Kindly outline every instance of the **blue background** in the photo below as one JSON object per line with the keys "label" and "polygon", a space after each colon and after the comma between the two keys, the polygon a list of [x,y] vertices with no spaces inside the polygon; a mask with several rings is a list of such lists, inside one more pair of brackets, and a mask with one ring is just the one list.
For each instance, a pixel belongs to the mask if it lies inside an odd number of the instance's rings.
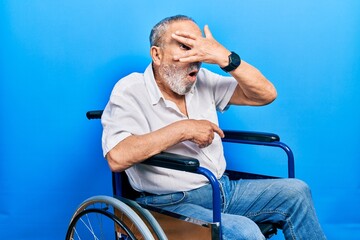
{"label": "blue background", "polygon": [[[219,116],[221,128],[277,132],[291,146],[295,154],[297,175],[311,186],[319,217],[329,239],[360,239],[360,156],[359,152],[360,116],[359,105],[360,73],[360,1],[352,0],[291,1],[287,0],[217,1],[128,1],[114,0],[102,1],[90,0],[86,1],[4,0],[0,2],[0,104],[1,114],[0,155],[0,234],[2,239],[63,239],[69,219],[79,203],[92,195],[111,194],[110,175],[106,161],[102,157],[100,140],[101,128],[99,121],[87,121],[84,113],[90,109],[101,109],[105,106],[114,83],[123,76],[134,71],[142,72],[150,61],[148,35],[152,26],[164,17],[180,13],[192,16],[200,25],[209,24],[215,38],[229,49],[238,52],[242,58],[259,68],[277,86],[278,98],[273,104],[263,107],[233,107],[227,112]],[[238,158],[229,164],[233,168],[240,168],[270,172],[282,171],[284,165],[281,153],[268,150],[259,151],[250,147],[241,149],[242,153],[228,154],[229,159]],[[261,164],[243,157],[243,152],[255,157],[272,157],[273,162],[266,160]],[[221,73],[217,66],[208,66],[211,70]]]}

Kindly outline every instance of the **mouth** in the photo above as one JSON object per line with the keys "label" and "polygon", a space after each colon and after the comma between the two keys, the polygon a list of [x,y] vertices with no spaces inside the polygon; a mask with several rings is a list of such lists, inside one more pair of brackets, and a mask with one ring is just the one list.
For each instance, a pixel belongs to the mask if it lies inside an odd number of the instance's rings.
{"label": "mouth", "polygon": [[197,76],[198,70],[196,69],[194,70],[192,70],[188,75],[193,78]]}

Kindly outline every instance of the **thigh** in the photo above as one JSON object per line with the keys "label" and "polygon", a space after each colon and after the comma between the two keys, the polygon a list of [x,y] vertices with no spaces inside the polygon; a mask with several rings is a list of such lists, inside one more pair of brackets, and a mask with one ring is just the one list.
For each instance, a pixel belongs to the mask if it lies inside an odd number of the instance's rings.
{"label": "thigh", "polygon": [[180,204],[194,204],[208,209],[212,209],[213,204],[212,203],[212,188],[210,184],[204,186],[190,191],[184,192],[177,192],[168,194],[158,195],[150,195],[141,197],[136,199],[136,201],[143,204],[161,208],[166,207],[172,208],[176,208]]}
{"label": "thigh", "polygon": [[245,216],[249,217],[257,221],[267,221],[269,217],[284,218],[293,199],[302,196],[306,198],[311,196],[306,184],[299,180],[295,179],[262,179],[260,180],[246,180],[230,181],[226,193],[226,206],[223,212]]}

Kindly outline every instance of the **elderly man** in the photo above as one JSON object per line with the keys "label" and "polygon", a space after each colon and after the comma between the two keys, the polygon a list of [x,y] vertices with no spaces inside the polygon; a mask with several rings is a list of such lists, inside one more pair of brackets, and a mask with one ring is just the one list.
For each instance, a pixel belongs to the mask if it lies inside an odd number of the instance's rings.
{"label": "elderly man", "polygon": [[[208,221],[212,219],[212,209],[211,196],[211,187],[203,176],[190,173],[184,173],[156,167],[137,164],[151,156],[164,151],[190,156],[199,159],[200,165],[209,169],[219,179],[223,201],[222,218],[223,226],[222,230],[224,239],[265,239],[255,222],[275,222],[282,228],[286,239],[326,239],[318,222],[308,186],[301,181],[294,179],[268,180],[250,180],[230,181],[224,173],[226,165],[221,140],[225,133],[218,127],[217,111],[225,111],[229,105],[263,105],[271,103],[277,96],[275,88],[257,69],[241,59],[238,54],[230,51],[214,39],[208,26],[204,26],[204,36],[195,22],[187,16],[179,15],[167,18],[155,25],[150,34],[150,52],[152,61],[143,74],[133,73],[120,80],[115,86],[102,116],[103,132],[103,151],[112,171],[126,171],[132,186],[136,191],[148,193],[137,200],[140,202],[160,206],[164,209]],[[217,65],[232,76],[222,76],[200,67],[203,62]]]}

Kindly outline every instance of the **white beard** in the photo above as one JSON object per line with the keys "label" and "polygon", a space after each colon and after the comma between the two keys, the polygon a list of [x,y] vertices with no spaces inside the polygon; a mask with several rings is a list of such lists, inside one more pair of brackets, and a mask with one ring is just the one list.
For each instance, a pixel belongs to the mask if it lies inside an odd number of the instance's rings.
{"label": "white beard", "polygon": [[200,66],[200,64],[198,63],[194,63],[189,66],[184,68],[180,68],[174,64],[164,64],[161,68],[160,66],[159,72],[162,77],[168,85],[172,91],[178,94],[179,95],[184,95],[190,91],[195,82],[189,82],[187,79],[189,73],[194,70],[198,70]]}

